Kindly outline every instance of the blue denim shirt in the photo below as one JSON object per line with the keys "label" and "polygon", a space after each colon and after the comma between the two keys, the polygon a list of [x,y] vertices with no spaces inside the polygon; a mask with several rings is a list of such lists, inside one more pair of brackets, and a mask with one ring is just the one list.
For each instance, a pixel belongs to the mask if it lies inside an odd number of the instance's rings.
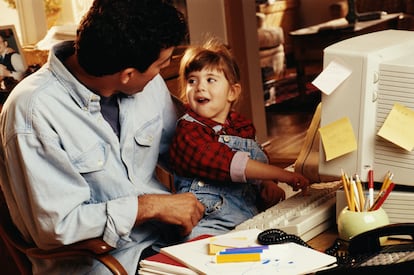
{"label": "blue denim shirt", "polygon": [[[130,274],[134,274],[141,251],[159,238],[154,225],[149,223],[138,227],[133,227],[139,208],[137,196],[152,193],[168,193],[165,187],[155,179],[154,172],[160,153],[166,152],[175,127],[176,116],[169,92],[162,77],[158,75],[138,94],[119,99],[121,133],[119,139],[100,112],[100,98],[75,79],[57,57],[57,52],[65,50],[61,44],[53,48],[46,65],[20,83],[10,95],[3,108],[0,119],[0,180],[14,222],[26,239],[45,249],[100,236],[109,244],[118,248],[114,253]],[[100,264],[88,259],[77,259],[72,262],[34,261],[34,272],[41,274],[76,274],[91,273],[102,274],[108,271]]]}

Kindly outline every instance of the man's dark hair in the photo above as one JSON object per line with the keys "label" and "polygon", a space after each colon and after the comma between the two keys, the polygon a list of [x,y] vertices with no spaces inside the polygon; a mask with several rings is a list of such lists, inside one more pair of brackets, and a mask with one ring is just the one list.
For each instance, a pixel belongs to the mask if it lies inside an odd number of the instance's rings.
{"label": "man's dark hair", "polygon": [[176,9],[165,1],[159,0],[95,0],[91,8],[82,20],[78,29],[75,44],[79,63],[86,72],[95,76],[101,76],[115,73],[130,67],[135,68],[141,72],[146,71],[151,64],[158,59],[161,50],[178,45],[183,42],[187,34],[187,26],[183,15]]}

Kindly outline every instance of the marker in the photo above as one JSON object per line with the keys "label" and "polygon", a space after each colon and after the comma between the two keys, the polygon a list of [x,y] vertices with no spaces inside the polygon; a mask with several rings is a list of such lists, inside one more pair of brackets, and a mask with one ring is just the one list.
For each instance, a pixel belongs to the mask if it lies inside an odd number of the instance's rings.
{"label": "marker", "polygon": [[262,246],[253,246],[249,247],[233,248],[228,248],[224,250],[219,252],[219,254],[234,254],[253,253],[260,253],[264,251],[262,250],[268,249],[268,246],[266,245]]}
{"label": "marker", "polygon": [[216,263],[225,263],[244,262],[251,262],[260,261],[261,259],[261,253],[241,253],[237,254],[220,254],[216,255]]}

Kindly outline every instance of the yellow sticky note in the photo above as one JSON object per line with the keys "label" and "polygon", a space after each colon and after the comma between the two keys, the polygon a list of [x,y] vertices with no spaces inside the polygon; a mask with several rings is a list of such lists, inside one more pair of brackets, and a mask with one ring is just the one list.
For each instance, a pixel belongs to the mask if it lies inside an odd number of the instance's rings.
{"label": "yellow sticky note", "polygon": [[228,246],[224,246],[218,245],[211,243],[209,243],[208,246],[208,254],[210,255],[214,255],[221,251],[226,250],[224,249],[229,248]]}
{"label": "yellow sticky note", "polygon": [[356,140],[351,123],[349,118],[345,117],[322,127],[319,130],[326,157],[326,161],[330,160],[348,153],[353,151],[357,149],[357,145]]}
{"label": "yellow sticky note", "polygon": [[403,148],[408,151],[412,150],[414,146],[414,111],[396,103],[393,107],[383,124],[378,133],[378,135],[391,142]]}

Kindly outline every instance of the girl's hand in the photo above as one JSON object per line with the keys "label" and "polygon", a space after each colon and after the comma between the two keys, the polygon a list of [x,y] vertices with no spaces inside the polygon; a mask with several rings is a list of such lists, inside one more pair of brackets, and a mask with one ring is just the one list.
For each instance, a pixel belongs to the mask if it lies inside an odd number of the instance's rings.
{"label": "girl's hand", "polygon": [[309,184],[309,180],[302,175],[298,173],[294,172],[291,172],[291,174],[289,178],[286,182],[288,185],[292,187],[293,191],[295,191],[302,190],[305,194]]}
{"label": "girl's hand", "polygon": [[284,190],[275,183],[272,181],[263,181],[261,184],[260,197],[257,204],[259,211],[263,211],[281,201],[285,200],[286,195]]}

